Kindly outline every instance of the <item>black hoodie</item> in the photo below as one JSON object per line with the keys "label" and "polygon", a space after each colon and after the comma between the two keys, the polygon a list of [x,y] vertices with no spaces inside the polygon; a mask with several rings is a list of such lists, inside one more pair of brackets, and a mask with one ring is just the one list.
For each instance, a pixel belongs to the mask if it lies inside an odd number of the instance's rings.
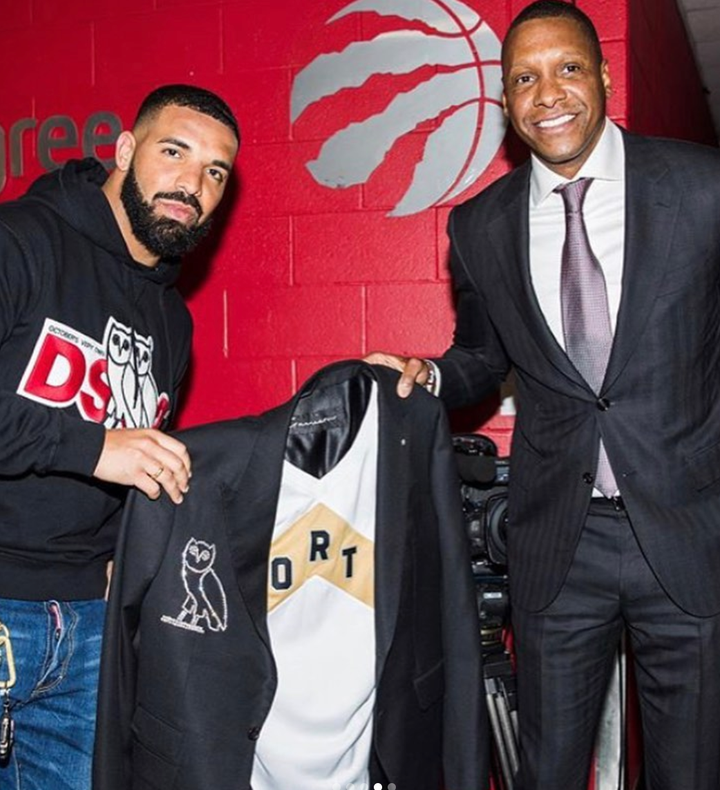
{"label": "black hoodie", "polygon": [[105,565],[114,548],[117,516],[124,494],[120,488],[91,479],[104,441],[104,427],[165,427],[188,359],[192,328],[189,313],[173,285],[180,269],[178,261],[162,261],[153,269],[132,260],[102,187],[108,175],[99,162],[89,159],[69,162],[61,169],[38,179],[23,198],[0,205],[0,491],[0,597],[40,600],[51,599],[70,600],[102,597],[105,581]]}

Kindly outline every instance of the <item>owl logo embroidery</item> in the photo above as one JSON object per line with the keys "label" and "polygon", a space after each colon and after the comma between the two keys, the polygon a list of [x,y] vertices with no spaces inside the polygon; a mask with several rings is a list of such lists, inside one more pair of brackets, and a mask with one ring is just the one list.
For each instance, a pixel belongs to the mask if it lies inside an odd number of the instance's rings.
{"label": "owl logo embroidery", "polygon": [[135,357],[137,368],[137,388],[136,395],[139,399],[141,424],[145,426],[153,426],[156,417],[159,395],[156,383],[152,374],[152,361],[153,341],[151,336],[146,338],[135,335]]}
{"label": "owl logo embroidery", "polygon": [[152,336],[140,336],[130,328],[111,317],[106,326],[103,343],[106,351],[107,369],[107,377],[110,390],[110,397],[107,408],[106,427],[114,428],[119,427],[132,428],[153,427],[158,410],[159,393],[152,372],[152,363],[153,341]]}
{"label": "owl logo embroidery", "polygon": [[160,621],[182,628],[204,634],[206,628],[214,632],[225,631],[227,627],[227,602],[224,588],[213,567],[216,557],[216,545],[191,537],[183,549],[182,555],[181,576],[186,595],[179,614],[175,618],[164,614]]}

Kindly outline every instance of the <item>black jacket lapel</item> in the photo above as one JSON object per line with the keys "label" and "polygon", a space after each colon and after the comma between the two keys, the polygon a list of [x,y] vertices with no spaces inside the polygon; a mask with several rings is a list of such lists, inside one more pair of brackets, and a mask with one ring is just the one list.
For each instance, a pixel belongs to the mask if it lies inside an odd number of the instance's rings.
{"label": "black jacket lapel", "polygon": [[379,385],[379,443],[375,567],[375,597],[377,676],[379,681],[392,642],[398,615],[405,550],[409,525],[408,506],[409,488],[408,479],[412,448],[406,429],[405,404],[396,394],[397,374],[376,367],[376,375]]}
{"label": "black jacket lapel", "polygon": [[607,391],[623,370],[633,351],[647,321],[665,270],[678,215],[680,197],[674,190],[667,165],[655,152],[651,141],[624,133],[626,160],[626,212],[625,245],[621,301],[616,324],[615,338],[603,388]]}
{"label": "black jacket lapel", "polygon": [[223,493],[223,506],[229,542],[238,586],[258,633],[270,650],[266,618],[268,593],[267,582],[269,550],[275,521],[288,425],[295,400],[291,402],[265,415],[245,471],[236,489],[226,488]]}
{"label": "black jacket lapel", "polygon": [[574,385],[573,390],[577,395],[577,385],[589,391],[587,385],[572,364],[550,329],[541,310],[531,278],[529,255],[529,201],[531,166],[529,161],[512,173],[505,190],[498,201],[497,216],[488,223],[489,238],[495,252],[497,264],[507,286],[507,292],[515,303],[518,312],[522,317],[531,336],[550,362],[562,376]]}

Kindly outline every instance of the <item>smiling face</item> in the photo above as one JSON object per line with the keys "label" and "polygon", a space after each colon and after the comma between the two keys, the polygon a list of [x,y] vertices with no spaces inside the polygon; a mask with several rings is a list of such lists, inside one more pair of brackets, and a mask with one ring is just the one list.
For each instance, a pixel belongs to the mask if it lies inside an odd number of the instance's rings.
{"label": "smiling face", "polygon": [[575,20],[559,17],[527,20],[511,32],[503,50],[503,107],[517,134],[546,165],[565,178],[573,178],[592,152],[603,130],[610,79],[606,61],[600,61],[586,33]]}
{"label": "smiling face", "polygon": [[206,232],[209,220],[223,196],[238,144],[235,134],[223,123],[203,113],[186,107],[169,105],[143,121],[131,132],[124,132],[118,139],[116,154],[118,176],[110,176],[106,190],[112,196],[117,180],[117,194],[125,216],[118,217],[126,241],[135,259],[151,265],[161,257],[181,255],[190,250]]}

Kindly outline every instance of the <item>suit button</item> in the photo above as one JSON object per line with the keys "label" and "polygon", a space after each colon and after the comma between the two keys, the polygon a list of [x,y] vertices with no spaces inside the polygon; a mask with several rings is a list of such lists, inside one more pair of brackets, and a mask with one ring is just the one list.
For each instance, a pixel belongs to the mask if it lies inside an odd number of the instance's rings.
{"label": "suit button", "polygon": [[583,480],[586,484],[590,485],[594,483],[594,477],[591,473],[587,472],[583,474]]}
{"label": "suit button", "polygon": [[606,398],[599,398],[596,403],[597,408],[602,411],[606,411],[611,407],[611,402]]}
{"label": "suit button", "polygon": [[251,727],[248,731],[247,736],[249,740],[253,741],[257,741],[260,737],[261,727]]}

